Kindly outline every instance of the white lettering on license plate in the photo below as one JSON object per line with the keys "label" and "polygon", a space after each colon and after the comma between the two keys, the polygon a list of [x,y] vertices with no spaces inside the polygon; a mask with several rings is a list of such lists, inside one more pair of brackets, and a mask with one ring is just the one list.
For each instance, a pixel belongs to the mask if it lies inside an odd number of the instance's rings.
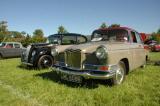
{"label": "white lettering on license plate", "polygon": [[65,74],[61,74],[61,79],[64,80],[73,82],[80,83],[82,82],[82,77],[77,75],[73,75]]}

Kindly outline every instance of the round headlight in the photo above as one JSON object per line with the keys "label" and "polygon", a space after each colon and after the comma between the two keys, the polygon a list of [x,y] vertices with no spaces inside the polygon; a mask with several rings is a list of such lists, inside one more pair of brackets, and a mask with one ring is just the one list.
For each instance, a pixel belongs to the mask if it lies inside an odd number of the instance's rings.
{"label": "round headlight", "polygon": [[101,46],[97,48],[96,53],[96,57],[99,59],[106,59],[107,57],[107,48],[103,47],[105,46]]}
{"label": "round headlight", "polygon": [[34,49],[32,52],[32,56],[33,56],[37,53],[36,52]]}
{"label": "round headlight", "polygon": [[57,48],[53,48],[51,51],[52,56],[56,56],[58,53],[58,49]]}

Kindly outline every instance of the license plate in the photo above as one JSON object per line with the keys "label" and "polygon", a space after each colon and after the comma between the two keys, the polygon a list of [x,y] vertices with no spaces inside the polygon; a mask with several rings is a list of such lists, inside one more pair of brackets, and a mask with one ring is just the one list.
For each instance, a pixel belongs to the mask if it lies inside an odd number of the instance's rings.
{"label": "license plate", "polygon": [[82,77],[77,75],[63,74],[61,74],[61,79],[64,80],[72,82],[81,83],[82,83]]}

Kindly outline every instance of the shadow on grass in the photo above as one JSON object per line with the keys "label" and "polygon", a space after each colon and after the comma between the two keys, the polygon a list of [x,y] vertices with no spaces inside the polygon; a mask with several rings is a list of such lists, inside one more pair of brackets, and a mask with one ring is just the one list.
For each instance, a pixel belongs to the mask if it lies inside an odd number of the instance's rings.
{"label": "shadow on grass", "polygon": [[39,71],[40,69],[30,66],[21,64],[16,67],[18,68],[28,70],[30,71],[31,70]]}
{"label": "shadow on grass", "polygon": [[154,60],[149,60],[148,62],[147,60],[147,65],[160,66],[160,60],[156,60],[152,61]]}
{"label": "shadow on grass", "polygon": [[99,84],[107,86],[111,86],[109,79],[108,81],[100,80],[90,80],[92,79],[88,80],[83,80],[82,83],[78,84],[80,83],[77,83],[66,81],[60,79],[60,74],[59,76],[56,72],[52,71],[50,72],[41,73],[34,76],[38,77],[42,77],[44,79],[48,79],[60,84],[63,84],[69,87],[75,88],[79,87],[82,88],[93,89],[98,88],[98,86]]}
{"label": "shadow on grass", "polygon": [[0,57],[0,60],[5,60],[14,59],[21,58],[19,57]]}

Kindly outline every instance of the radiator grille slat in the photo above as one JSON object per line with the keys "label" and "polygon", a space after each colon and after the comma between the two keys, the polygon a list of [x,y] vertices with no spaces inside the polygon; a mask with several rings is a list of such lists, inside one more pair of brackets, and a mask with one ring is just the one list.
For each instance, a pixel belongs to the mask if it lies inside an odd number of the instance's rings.
{"label": "radiator grille slat", "polygon": [[81,63],[82,65],[81,60],[81,56],[82,58],[81,54],[82,55],[80,50],[67,50],[65,53],[65,63],[66,63],[68,67],[77,68],[81,69]]}

